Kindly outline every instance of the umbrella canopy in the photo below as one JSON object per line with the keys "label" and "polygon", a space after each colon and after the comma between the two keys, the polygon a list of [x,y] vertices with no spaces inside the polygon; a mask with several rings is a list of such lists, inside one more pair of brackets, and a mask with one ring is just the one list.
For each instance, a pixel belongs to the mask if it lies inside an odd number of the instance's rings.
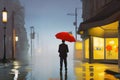
{"label": "umbrella canopy", "polygon": [[55,35],[57,39],[59,39],[71,42],[75,42],[76,41],[74,37],[71,33],[67,32],[60,32]]}

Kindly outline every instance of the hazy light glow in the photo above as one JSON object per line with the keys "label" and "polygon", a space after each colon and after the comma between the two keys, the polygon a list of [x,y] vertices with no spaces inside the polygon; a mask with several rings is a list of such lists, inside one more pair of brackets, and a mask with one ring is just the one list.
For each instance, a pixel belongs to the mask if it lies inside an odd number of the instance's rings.
{"label": "hazy light glow", "polygon": [[[77,7],[81,7],[81,3],[80,0],[19,0],[21,1],[25,8],[25,26],[27,30],[28,36],[28,40],[30,41],[30,27],[33,26],[34,26],[35,32],[35,38],[33,41],[33,58],[32,56],[33,62],[33,71],[32,75],[34,76],[35,80],[48,80],[54,73],[54,76],[59,76],[55,73],[59,71],[56,70],[59,65],[59,61],[58,46],[62,43],[61,40],[56,39],[55,34],[59,32],[65,31],[70,32],[71,30],[74,36],[75,27],[73,24],[75,17],[73,16],[68,16],[67,13],[75,13],[75,8]],[[68,43],[69,48],[69,52],[68,56],[69,60],[67,61],[73,60],[73,56],[69,56],[72,55],[73,55],[74,46],[72,45],[75,43],[66,42],[67,45]],[[81,9],[79,9],[78,12],[78,24],[82,21],[81,16]],[[28,43],[32,44],[30,42]],[[71,68],[73,67],[71,66],[70,66]],[[72,80],[74,80],[73,78]],[[52,65],[54,66],[51,66]]]}
{"label": "hazy light glow", "polygon": [[82,42],[77,41],[76,43],[75,41],[75,46],[76,50],[82,50]]}
{"label": "hazy light glow", "polygon": [[18,36],[14,37],[16,38],[16,43],[18,40]]}

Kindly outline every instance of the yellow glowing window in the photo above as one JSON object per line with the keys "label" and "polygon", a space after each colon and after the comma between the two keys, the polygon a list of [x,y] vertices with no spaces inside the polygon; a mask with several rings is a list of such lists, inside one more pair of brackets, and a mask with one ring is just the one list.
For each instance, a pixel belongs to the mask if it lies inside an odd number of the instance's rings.
{"label": "yellow glowing window", "polygon": [[93,58],[96,59],[104,59],[104,38],[97,37],[93,37]]}
{"label": "yellow glowing window", "polygon": [[81,50],[82,48],[82,42],[78,41],[80,42],[76,42],[75,45],[75,49],[77,50]]}
{"label": "yellow glowing window", "polygon": [[106,59],[118,59],[118,38],[106,38],[106,47],[105,45],[106,53]]}
{"label": "yellow glowing window", "polygon": [[89,58],[89,39],[86,39],[85,42],[85,58]]}

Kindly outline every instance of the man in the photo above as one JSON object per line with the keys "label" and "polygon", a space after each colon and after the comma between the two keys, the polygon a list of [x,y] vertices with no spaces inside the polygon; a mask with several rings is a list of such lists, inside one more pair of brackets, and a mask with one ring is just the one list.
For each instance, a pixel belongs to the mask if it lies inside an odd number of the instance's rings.
{"label": "man", "polygon": [[60,71],[62,71],[63,61],[64,61],[65,70],[67,71],[67,53],[69,52],[67,44],[66,45],[64,40],[62,40],[62,44],[59,45],[59,51],[58,49],[60,60]]}

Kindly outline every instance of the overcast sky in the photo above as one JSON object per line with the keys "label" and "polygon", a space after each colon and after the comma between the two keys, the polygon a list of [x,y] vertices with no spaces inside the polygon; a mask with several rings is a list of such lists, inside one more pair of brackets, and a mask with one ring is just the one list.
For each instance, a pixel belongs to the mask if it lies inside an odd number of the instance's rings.
{"label": "overcast sky", "polygon": [[[36,40],[36,44],[39,43],[40,43],[41,47],[44,47],[48,45],[54,45],[53,48],[57,45],[58,45],[58,44],[60,40],[57,40],[54,35],[58,32],[65,31],[72,31],[74,35],[75,27],[73,24],[73,23],[75,20],[75,16],[66,15],[69,13],[73,13],[74,15],[75,11],[75,8],[78,8],[78,26],[79,24],[82,20],[81,15],[81,1],[79,0],[20,0],[22,4],[25,8],[25,24],[28,34],[30,33],[29,30],[30,30],[30,26],[34,26],[35,27],[36,35],[40,36],[38,37],[40,38],[36,37],[35,42]],[[29,38],[29,35],[28,36]],[[52,46],[51,47],[52,49]]]}

